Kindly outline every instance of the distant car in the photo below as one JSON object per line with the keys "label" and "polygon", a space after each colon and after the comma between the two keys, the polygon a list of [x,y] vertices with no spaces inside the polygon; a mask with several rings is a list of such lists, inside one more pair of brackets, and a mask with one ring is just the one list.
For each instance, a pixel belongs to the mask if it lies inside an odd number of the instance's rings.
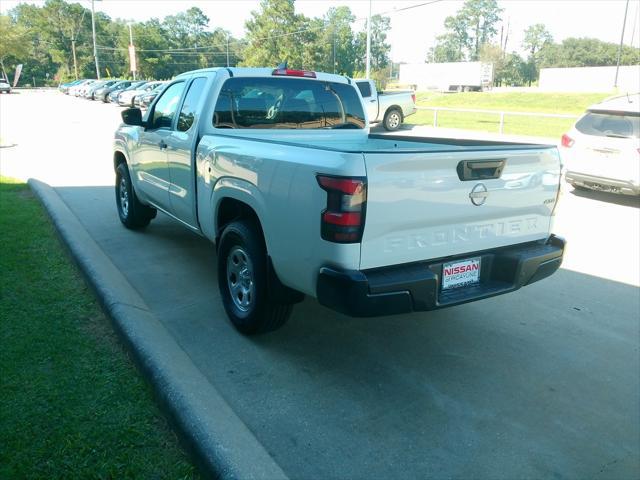
{"label": "distant car", "polygon": [[378,123],[382,122],[384,128],[389,131],[394,131],[398,129],[404,121],[406,117],[413,114],[417,111],[415,105],[416,97],[414,92],[410,91],[385,92],[377,91],[376,86],[374,81],[366,79],[357,79],[355,82],[362,95],[370,123]]}
{"label": "distant car", "polygon": [[68,90],[72,87],[84,81],[84,79],[81,79],[77,80],[60,84],[58,88],[63,93],[68,94]]}
{"label": "distant car", "polygon": [[575,188],[596,190],[631,195],[640,195],[640,94],[615,97],[591,106],[568,133],[561,137],[561,153],[566,167],[565,180]]}
{"label": "distant car", "polygon": [[81,95],[84,90],[97,82],[97,80],[93,79],[86,79],[68,89],[68,95],[77,97]]}
{"label": "distant car", "polygon": [[[127,80],[125,81],[120,81],[114,84],[103,92],[99,97],[95,97],[100,99],[106,103],[112,101],[110,98],[111,94],[115,92],[116,96],[118,93],[131,85],[132,81]],[[115,95],[114,98],[115,100]]]}
{"label": "distant car", "polygon": [[99,86],[93,91],[93,95],[92,100],[104,100],[104,95],[114,86],[122,80],[116,79],[109,81],[103,85]]}
{"label": "distant car", "polygon": [[143,108],[147,108],[153,101],[159,93],[163,90],[167,83],[168,82],[159,82],[159,84],[152,90],[148,93],[135,97],[134,102],[136,106]]}
{"label": "distant car", "polygon": [[0,80],[0,93],[11,93],[11,88],[10,84],[6,81],[2,80]]}
{"label": "distant car", "polygon": [[104,81],[96,85],[92,85],[85,94],[85,98],[92,100],[99,98],[100,93],[106,89],[114,85],[119,80],[110,80]]}
{"label": "distant car", "polygon": [[119,92],[115,99],[114,103],[116,103],[121,106],[132,106],[131,100],[135,93],[139,88],[142,88],[149,82],[145,81],[135,81],[130,86]]}
{"label": "distant car", "polygon": [[89,80],[84,83],[71,88],[69,93],[77,97],[81,97],[84,96],[85,92],[94,85],[99,83],[101,81],[97,80]]}
{"label": "distant car", "polygon": [[130,87],[121,93],[118,98],[118,104],[121,106],[134,107],[136,97],[143,95],[152,91],[157,85],[163,83],[156,81],[150,81],[145,83],[134,88]]}

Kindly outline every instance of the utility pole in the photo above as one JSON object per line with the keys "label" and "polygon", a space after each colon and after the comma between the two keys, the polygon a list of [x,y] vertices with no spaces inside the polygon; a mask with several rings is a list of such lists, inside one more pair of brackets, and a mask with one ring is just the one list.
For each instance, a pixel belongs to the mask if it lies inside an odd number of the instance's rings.
{"label": "utility pole", "polygon": [[226,39],[226,66],[229,67],[229,32],[227,32]]}
{"label": "utility pole", "polygon": [[93,46],[95,63],[96,71],[96,77],[99,81],[100,77],[99,61],[98,58],[96,40],[95,19],[95,15],[94,4],[95,0],[91,0],[92,25],[93,41]]}
{"label": "utility pole", "polygon": [[75,80],[78,80],[78,72],[77,63],[76,50],[75,46],[76,40],[74,36],[71,40],[72,44],[72,50],[74,66],[75,78]]}
{"label": "utility pole", "polygon": [[132,24],[130,23],[127,25],[129,26],[130,42],[129,46],[130,52],[130,64],[131,70],[133,74],[133,79],[135,82],[136,78],[136,74],[137,66],[134,60],[135,60],[135,48],[133,42],[132,28]]}
{"label": "utility pole", "polygon": [[366,78],[369,79],[370,77],[370,66],[371,44],[371,16],[372,0],[369,0],[369,7],[367,23],[367,31],[366,54]]}
{"label": "utility pole", "polygon": [[86,11],[83,7],[82,9],[82,15],[79,22],[76,30],[72,32],[72,39],[71,37],[72,47],[73,59],[74,65],[75,79],[78,80],[78,72],[77,63],[76,50],[75,45],[82,26],[83,21]]}
{"label": "utility pole", "polygon": [[336,71],[336,39],[335,30],[334,28],[333,35],[333,72],[335,75]]}
{"label": "utility pole", "polygon": [[618,88],[618,77],[621,58],[622,49],[626,23],[628,8],[629,4],[629,0],[627,0],[626,3],[623,23],[620,43],[617,58],[616,71],[615,75],[614,88]]}

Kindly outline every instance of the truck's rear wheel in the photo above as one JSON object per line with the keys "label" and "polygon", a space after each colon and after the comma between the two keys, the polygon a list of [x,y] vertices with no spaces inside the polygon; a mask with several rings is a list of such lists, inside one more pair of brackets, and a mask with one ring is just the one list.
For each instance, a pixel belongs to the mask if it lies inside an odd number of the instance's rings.
{"label": "truck's rear wheel", "polygon": [[117,208],[120,220],[127,228],[134,229],[145,228],[156,215],[157,211],[155,209],[141,203],[138,199],[132,185],[128,169],[125,163],[120,163],[116,169],[116,180],[115,191]]}
{"label": "truck's rear wheel", "polygon": [[384,117],[383,124],[384,128],[389,131],[394,131],[398,129],[402,123],[402,114],[399,110],[395,109],[390,109],[392,110],[387,111]]}
{"label": "truck's rear wheel", "polygon": [[253,222],[245,220],[233,222],[226,226],[221,236],[218,251],[218,282],[224,308],[230,320],[237,330],[246,335],[258,334],[276,330],[286,323],[292,311],[292,305],[273,302],[268,294],[267,255],[261,233]]}

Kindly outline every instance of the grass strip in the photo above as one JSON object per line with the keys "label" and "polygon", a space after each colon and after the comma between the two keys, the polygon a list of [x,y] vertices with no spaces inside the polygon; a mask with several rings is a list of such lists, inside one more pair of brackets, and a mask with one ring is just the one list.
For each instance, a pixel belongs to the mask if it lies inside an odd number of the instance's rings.
{"label": "grass strip", "polygon": [[197,474],[152,398],[152,393],[121,346],[93,296],[66,254],[41,206],[25,184],[0,177],[0,478],[117,478],[174,479],[197,478]]}
{"label": "grass strip", "polygon": [[[506,92],[502,93],[482,92],[454,93],[450,94],[423,92],[417,92],[417,106],[488,110],[496,110],[496,114],[488,113],[456,112],[439,111],[437,127],[464,129],[494,133],[499,133],[500,121],[499,112],[523,112],[580,115],[591,105],[601,101],[610,95],[601,93],[552,93]],[[548,118],[532,116],[511,116],[506,113],[503,133],[509,134],[559,138],[570,129],[576,119]],[[415,114],[407,117],[406,124],[433,126],[434,112],[429,110],[420,110]]]}

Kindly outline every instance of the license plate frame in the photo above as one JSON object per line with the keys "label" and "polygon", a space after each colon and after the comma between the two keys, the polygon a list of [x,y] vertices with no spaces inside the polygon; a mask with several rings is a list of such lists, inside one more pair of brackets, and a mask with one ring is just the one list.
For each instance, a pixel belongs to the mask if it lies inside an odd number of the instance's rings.
{"label": "license plate frame", "polygon": [[441,285],[441,290],[447,291],[472,285],[476,285],[480,283],[480,277],[482,266],[481,257],[474,257],[445,263],[442,265]]}

